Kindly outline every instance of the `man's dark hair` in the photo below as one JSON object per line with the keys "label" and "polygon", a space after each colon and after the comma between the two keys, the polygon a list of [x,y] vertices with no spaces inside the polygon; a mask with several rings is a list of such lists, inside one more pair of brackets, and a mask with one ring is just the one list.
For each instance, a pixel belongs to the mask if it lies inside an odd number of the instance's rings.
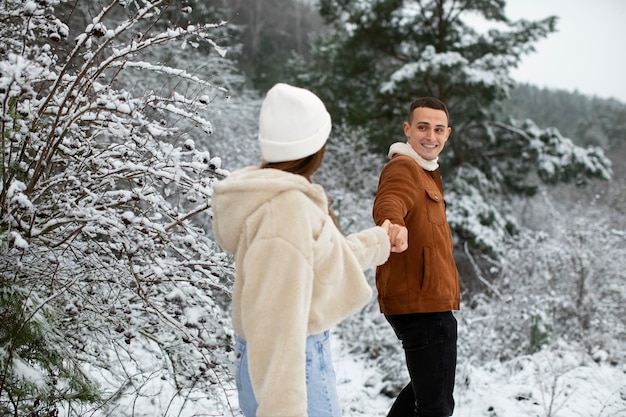
{"label": "man's dark hair", "polygon": [[425,107],[444,111],[447,117],[449,124],[450,122],[450,118],[449,113],[447,107],[443,102],[436,98],[432,97],[422,97],[417,99],[411,103],[408,115],[408,123],[412,123],[413,113],[416,108]]}

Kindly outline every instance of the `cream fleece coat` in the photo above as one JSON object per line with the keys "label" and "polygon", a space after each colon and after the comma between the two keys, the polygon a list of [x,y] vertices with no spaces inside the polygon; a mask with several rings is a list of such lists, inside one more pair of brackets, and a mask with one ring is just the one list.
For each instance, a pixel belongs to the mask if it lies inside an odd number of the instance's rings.
{"label": "cream fleece coat", "polygon": [[387,261],[390,250],[389,239],[383,228],[375,227],[344,237],[338,230],[328,212],[328,200],[321,186],[309,183],[304,177],[277,170],[249,167],[235,172],[214,186],[213,203],[213,229],[217,242],[227,251],[235,254],[236,276],[233,293],[232,314],[234,329],[247,343],[250,376],[258,404],[257,417],[307,417],[305,361],[306,336],[327,330],[355,310],[365,305],[373,295],[362,271]]}

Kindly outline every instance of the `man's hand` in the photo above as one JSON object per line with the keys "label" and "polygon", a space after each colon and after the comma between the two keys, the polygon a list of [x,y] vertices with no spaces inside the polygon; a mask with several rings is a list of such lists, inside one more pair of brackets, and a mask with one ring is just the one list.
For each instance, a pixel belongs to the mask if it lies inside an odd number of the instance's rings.
{"label": "man's hand", "polygon": [[391,252],[400,253],[404,251],[408,248],[408,231],[406,227],[400,225],[392,224],[388,219],[383,222],[384,223],[380,226],[388,233],[389,237],[391,246]]}

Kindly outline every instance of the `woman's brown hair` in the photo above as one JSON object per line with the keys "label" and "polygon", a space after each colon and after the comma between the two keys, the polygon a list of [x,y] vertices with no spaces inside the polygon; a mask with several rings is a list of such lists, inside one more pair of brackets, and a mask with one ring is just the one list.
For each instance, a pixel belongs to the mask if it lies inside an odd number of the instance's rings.
{"label": "woman's brown hair", "polygon": [[[277,169],[299,175],[303,176],[311,183],[311,177],[320,166],[324,157],[326,146],[325,144],[318,152],[309,156],[297,160],[271,163],[267,162],[262,163],[261,168],[270,168]],[[339,224],[338,220],[329,206],[329,214],[337,227],[341,230]],[[329,205],[332,201],[329,197]]]}
{"label": "woman's brown hair", "polygon": [[326,146],[325,144],[320,150],[313,154],[303,158],[291,161],[275,162],[263,162],[260,168],[270,168],[277,169],[295,174],[301,175],[311,182],[311,177],[316,170],[320,167],[324,157]]}

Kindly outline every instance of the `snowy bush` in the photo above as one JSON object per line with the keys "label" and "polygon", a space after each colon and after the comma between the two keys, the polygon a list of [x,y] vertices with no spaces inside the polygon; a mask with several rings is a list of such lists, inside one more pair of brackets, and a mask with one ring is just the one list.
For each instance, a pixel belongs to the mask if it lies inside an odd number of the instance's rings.
{"label": "snowy bush", "polygon": [[[212,39],[226,23],[190,23],[174,27],[161,20],[166,13],[180,13],[182,5],[172,1],[136,1],[85,2],[85,10],[97,11],[82,27],[74,2],[60,0],[34,1],[8,0],[1,3],[0,83],[2,159],[2,183],[0,192],[0,316],[5,324],[0,332],[0,415],[54,416],[62,409],[66,415],[99,414],[132,415],[181,413],[204,401],[227,407],[231,388],[228,354],[231,338],[226,310],[230,295],[231,261],[216,247],[210,235],[211,184],[225,175],[220,159],[196,145],[197,139],[211,134],[214,128],[206,116],[222,103],[226,90],[184,70],[142,60],[150,50],[170,43],[174,48],[207,45],[221,58],[226,51]],[[179,79],[178,89],[167,91],[162,85],[129,86],[125,73],[130,70],[145,73],[144,81]]]}
{"label": "snowy bush", "polygon": [[360,129],[354,129],[340,125],[335,125],[328,141],[323,164],[315,175],[314,180],[322,185],[329,196],[333,212],[337,218],[342,229],[346,233],[352,233],[374,225],[371,210],[377,188],[378,177],[386,161],[385,156],[373,152],[367,139],[366,132]]}
{"label": "snowy bush", "polygon": [[497,122],[486,123],[473,134],[481,137],[467,144],[467,153],[473,157],[454,169],[447,182],[448,219],[452,228],[457,235],[481,253],[497,258],[503,257],[504,244],[519,232],[520,224],[513,214],[514,208],[512,202],[519,196],[533,196],[547,185],[564,184],[588,185],[593,179],[609,180],[612,174],[610,161],[601,149],[596,147],[584,148],[574,145],[570,139],[564,137],[554,128],[539,129],[532,120],[518,121],[512,120],[510,125]]}
{"label": "snowy bush", "polygon": [[[494,275],[493,285],[498,288],[497,303],[467,296],[466,304],[469,309],[468,320],[478,319],[476,325],[468,326],[470,332],[486,332],[479,337],[483,347],[479,350],[468,348],[479,353],[483,359],[509,359],[524,353],[531,353],[561,340],[582,346],[591,356],[599,351],[606,352],[608,361],[617,364],[623,361],[624,350],[617,342],[626,336],[626,323],[621,316],[620,307],[626,299],[626,293],[623,288],[624,236],[620,229],[623,225],[609,220],[611,209],[605,206],[589,206],[568,202],[553,202],[546,205],[547,197],[538,206],[550,206],[541,231],[521,233],[520,238],[506,247],[506,257]],[[505,339],[501,334],[509,334]]]}

